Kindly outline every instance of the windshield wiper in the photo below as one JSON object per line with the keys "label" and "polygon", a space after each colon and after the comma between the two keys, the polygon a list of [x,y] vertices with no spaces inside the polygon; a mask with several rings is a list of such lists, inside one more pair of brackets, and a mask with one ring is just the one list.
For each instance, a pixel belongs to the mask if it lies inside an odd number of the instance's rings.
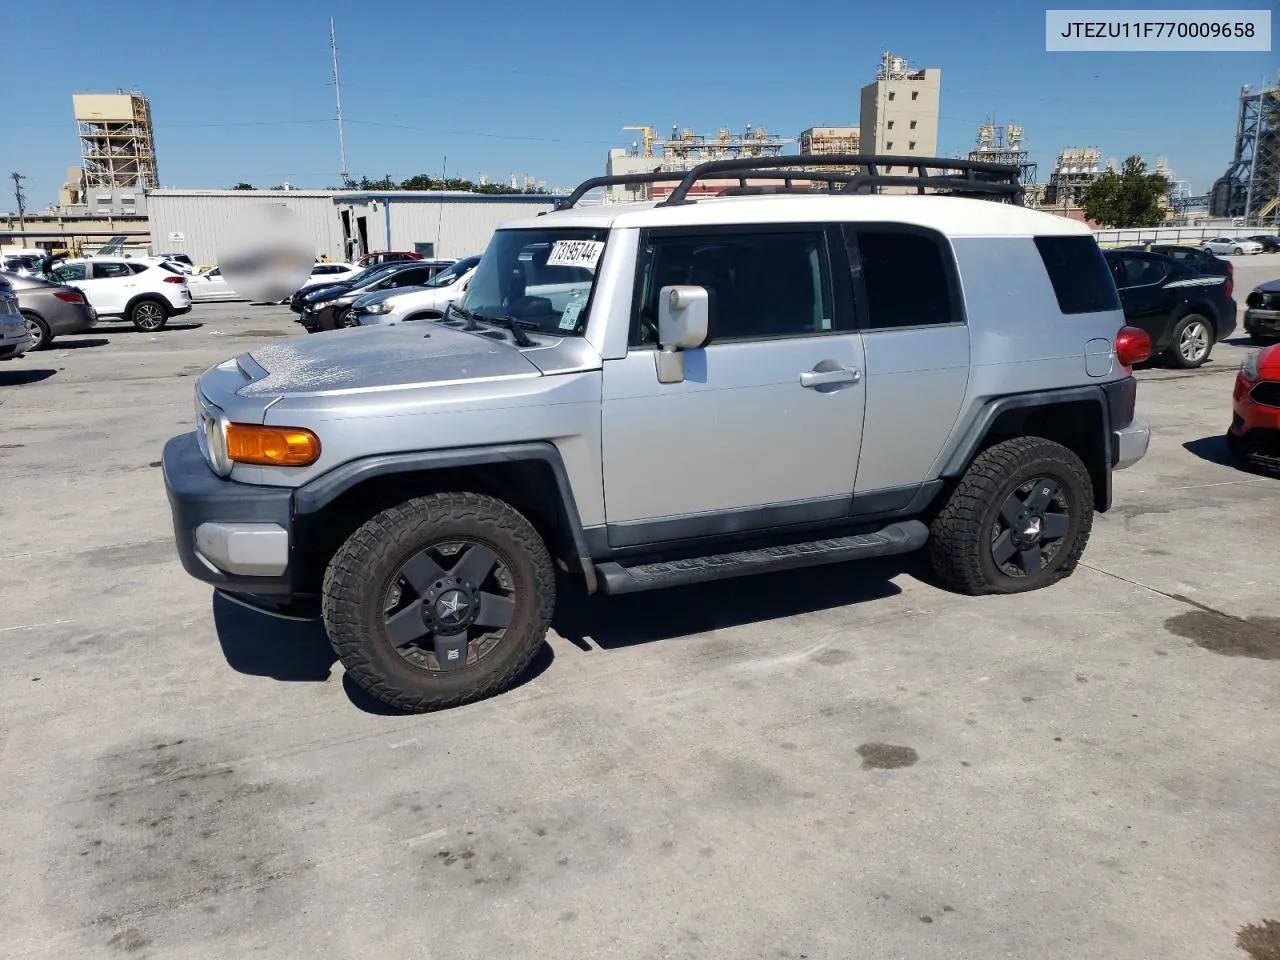
{"label": "windshield wiper", "polygon": [[465,309],[459,306],[451,300],[446,306],[444,313],[442,317],[442,321],[448,321],[450,317],[451,312],[456,313],[463,318],[466,324],[463,329],[470,331],[479,329],[476,319],[476,315]]}
{"label": "windshield wiper", "polygon": [[513,338],[518,346],[526,347],[537,345],[536,341],[532,340],[523,330],[528,329],[539,329],[538,324],[528,321],[522,321],[510,316],[493,317],[480,314],[471,314],[474,318],[484,322],[488,322],[506,329],[512,333]]}

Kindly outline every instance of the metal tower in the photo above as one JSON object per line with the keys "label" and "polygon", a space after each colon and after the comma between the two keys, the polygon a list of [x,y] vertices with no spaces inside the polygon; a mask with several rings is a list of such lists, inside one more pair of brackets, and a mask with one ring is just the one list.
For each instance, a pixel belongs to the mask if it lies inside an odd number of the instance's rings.
{"label": "metal tower", "polygon": [[86,188],[159,187],[154,132],[149,102],[141,93],[120,91],[114,94],[73,93],[73,106],[80,139],[85,184]]}
{"label": "metal tower", "polygon": [[1280,204],[1280,85],[1242,88],[1234,156],[1225,174],[1215,182],[1210,194],[1210,215],[1216,217],[1243,218],[1249,226],[1275,217]]}

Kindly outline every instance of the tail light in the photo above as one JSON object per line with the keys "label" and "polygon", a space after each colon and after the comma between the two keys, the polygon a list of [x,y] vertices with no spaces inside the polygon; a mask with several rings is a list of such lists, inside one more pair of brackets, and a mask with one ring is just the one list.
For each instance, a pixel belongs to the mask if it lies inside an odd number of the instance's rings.
{"label": "tail light", "polygon": [[185,277],[173,276],[164,277],[164,282],[176,284],[185,284],[186,281]]}
{"label": "tail light", "polygon": [[72,292],[55,292],[54,295],[59,300],[70,303],[82,303],[86,302],[83,294]]}
{"label": "tail light", "polygon": [[1118,332],[1115,339],[1115,351],[1117,359],[1124,367],[1131,367],[1149,359],[1152,352],[1152,345],[1149,335],[1143,330],[1130,326],[1124,326]]}
{"label": "tail light", "polygon": [[1234,288],[1233,276],[1234,272],[1234,266],[1232,263],[1228,262],[1227,278],[1224,285],[1227,298],[1228,297],[1232,297]]}

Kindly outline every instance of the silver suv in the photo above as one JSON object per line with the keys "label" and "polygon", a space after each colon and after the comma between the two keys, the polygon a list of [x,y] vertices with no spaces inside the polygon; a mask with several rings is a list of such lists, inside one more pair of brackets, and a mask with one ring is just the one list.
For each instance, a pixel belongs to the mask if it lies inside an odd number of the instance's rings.
{"label": "silver suv", "polygon": [[[962,593],[1010,593],[1048,586],[1075,570],[1096,512],[1110,508],[1112,473],[1145,455],[1149,429],[1134,418],[1136,385],[1130,369],[1151,351],[1145,333],[1125,326],[1116,289],[1095,240],[1081,223],[1024,208],[1016,168],[944,159],[839,156],[802,160],[845,168],[797,173],[797,157],[712,161],[685,173],[593,179],[555,211],[506,225],[493,236],[462,303],[436,322],[349,330],[266,345],[207,370],[196,385],[196,431],[169,440],[162,457],[179,553],[186,570],[234,599],[283,615],[322,615],[335,651],[354,678],[382,700],[411,711],[461,704],[508,687],[538,651],[554,613],[557,567],[590,591],[614,594],[926,549],[941,580]],[[614,182],[680,181],[663,202],[576,207],[587,190]],[[693,200],[694,184],[730,178],[742,185]],[[906,178],[883,169],[910,162],[919,172]]]}

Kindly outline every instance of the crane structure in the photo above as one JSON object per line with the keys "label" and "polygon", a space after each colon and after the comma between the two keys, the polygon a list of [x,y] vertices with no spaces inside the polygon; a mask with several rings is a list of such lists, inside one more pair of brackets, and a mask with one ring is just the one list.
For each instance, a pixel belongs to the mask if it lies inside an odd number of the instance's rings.
{"label": "crane structure", "polygon": [[1020,166],[1020,181],[1024,184],[1035,184],[1037,177],[1038,165],[1029,159],[1029,153],[1023,145],[1024,127],[1012,124],[1000,124],[990,121],[979,126],[976,144],[968,153],[969,160]]}

